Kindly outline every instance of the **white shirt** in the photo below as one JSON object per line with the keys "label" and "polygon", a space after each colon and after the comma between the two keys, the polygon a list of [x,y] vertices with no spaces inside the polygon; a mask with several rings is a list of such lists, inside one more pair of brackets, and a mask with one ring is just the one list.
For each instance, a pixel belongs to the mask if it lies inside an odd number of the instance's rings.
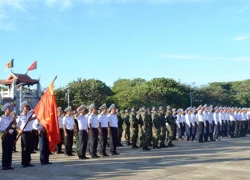
{"label": "white shirt", "polygon": [[[7,116],[3,115],[0,117],[0,132],[2,132],[3,133],[7,128],[13,120],[12,116],[11,115]],[[9,129],[9,133],[13,133],[13,130],[11,129]]]}
{"label": "white shirt", "polygon": [[75,123],[73,117],[71,116],[65,116],[63,119],[63,120],[62,124],[65,125],[67,130],[73,130],[74,128]]}
{"label": "white shirt", "polygon": [[208,120],[208,116],[207,118],[208,115],[208,112],[207,111],[203,111],[204,119],[206,121]]}
{"label": "white shirt", "polygon": [[247,119],[250,119],[250,111],[248,111],[247,114]]}
{"label": "white shirt", "polygon": [[118,127],[118,119],[116,114],[110,114],[109,113],[108,118],[110,125],[110,127]]}
{"label": "white shirt", "polygon": [[38,130],[42,130],[43,128],[39,121],[37,119],[33,121],[33,129]]}
{"label": "white shirt", "polygon": [[88,120],[86,115],[78,115],[76,118],[78,122],[79,131],[80,130],[87,130],[88,128]]}
{"label": "white shirt", "polygon": [[99,124],[97,116],[98,115],[92,114],[88,116],[88,124],[90,128],[90,123],[92,127],[93,128],[98,128],[99,126]]}
{"label": "white shirt", "polygon": [[100,124],[101,122],[101,127],[103,128],[107,128],[108,126],[109,119],[108,118],[107,114],[99,114],[98,116],[98,120]]}
{"label": "white shirt", "polygon": [[197,124],[197,115],[193,113],[191,115],[192,123],[194,126],[196,122]]}
{"label": "white shirt", "polygon": [[33,127],[33,125],[34,121],[32,121],[28,122],[27,127],[26,125],[25,129],[23,129],[26,123],[32,114],[30,111],[29,113],[26,114],[28,115],[26,115],[22,113],[17,119],[17,126],[22,130],[25,132],[30,131],[32,131]]}
{"label": "white shirt", "polygon": [[238,116],[237,112],[234,112],[234,116],[236,120],[238,120]]}
{"label": "white shirt", "polygon": [[209,124],[213,124],[212,123],[214,120],[213,112],[209,111],[211,112],[208,112],[207,118],[209,122]]}
{"label": "white shirt", "polygon": [[186,114],[185,117],[185,122],[190,128],[190,123],[191,115],[190,114]]}
{"label": "white shirt", "polygon": [[62,128],[63,117],[59,116],[61,117],[58,117],[58,121],[59,127],[61,130],[63,127]]}
{"label": "white shirt", "polygon": [[177,114],[177,122],[180,126],[181,120],[181,115],[179,114]]}
{"label": "white shirt", "polygon": [[220,123],[219,118],[219,116],[217,112],[213,113],[215,125],[216,125]]}
{"label": "white shirt", "polygon": [[241,113],[238,113],[238,120],[241,121],[243,120]]}
{"label": "white shirt", "polygon": [[180,121],[181,123],[185,122],[185,115],[183,114],[181,114]]}
{"label": "white shirt", "polygon": [[222,113],[218,113],[219,121],[220,124],[222,124],[222,120],[225,120],[223,118],[223,114]]}
{"label": "white shirt", "polygon": [[230,113],[229,116],[229,120],[231,121],[235,121],[235,115],[232,113]]}
{"label": "white shirt", "polygon": [[200,122],[204,122],[205,120],[204,115],[205,117],[204,113],[200,114],[200,112],[198,112],[197,116],[198,118],[199,123]]}

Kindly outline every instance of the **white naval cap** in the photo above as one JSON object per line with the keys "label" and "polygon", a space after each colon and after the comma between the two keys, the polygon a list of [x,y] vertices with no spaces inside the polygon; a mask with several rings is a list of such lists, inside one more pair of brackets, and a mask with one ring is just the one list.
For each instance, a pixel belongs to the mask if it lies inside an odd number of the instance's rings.
{"label": "white naval cap", "polygon": [[16,116],[16,111],[12,111],[10,115],[14,115],[15,114]]}
{"label": "white naval cap", "polygon": [[58,106],[57,111],[61,111],[62,109],[63,108],[59,107]]}
{"label": "white naval cap", "polygon": [[1,111],[5,112],[9,107],[10,109],[10,103],[6,103],[1,109]]}
{"label": "white naval cap", "polygon": [[86,106],[82,105],[77,108],[77,112],[78,112],[82,111],[85,107]]}
{"label": "white naval cap", "polygon": [[99,110],[103,110],[102,109],[107,107],[106,103],[103,104],[103,105],[99,107]]}
{"label": "white naval cap", "polygon": [[93,103],[88,107],[89,111],[91,111],[95,108],[95,104]]}
{"label": "white naval cap", "polygon": [[188,111],[192,109],[193,108],[189,107],[185,110]]}
{"label": "white naval cap", "polygon": [[177,112],[178,113],[182,111],[181,109],[178,109]]}
{"label": "white naval cap", "polygon": [[207,108],[207,104],[206,103],[203,107],[203,108]]}
{"label": "white naval cap", "polygon": [[[28,105],[29,106],[28,102],[27,101],[23,101],[20,106],[22,110],[24,107],[24,106]],[[30,106],[30,108],[31,108],[31,107]]]}
{"label": "white naval cap", "polygon": [[109,108],[109,110],[113,110],[111,109],[116,108],[115,105],[116,104],[112,104]]}
{"label": "white naval cap", "polygon": [[202,108],[202,105],[201,105],[195,110],[198,111]]}
{"label": "white naval cap", "polygon": [[72,110],[71,107],[72,106],[69,106],[64,110],[67,114],[67,112]]}
{"label": "white naval cap", "polygon": [[208,107],[209,109],[213,108],[213,105],[211,105]]}
{"label": "white naval cap", "polygon": [[176,111],[176,108],[175,108],[171,110],[174,111],[172,112]]}

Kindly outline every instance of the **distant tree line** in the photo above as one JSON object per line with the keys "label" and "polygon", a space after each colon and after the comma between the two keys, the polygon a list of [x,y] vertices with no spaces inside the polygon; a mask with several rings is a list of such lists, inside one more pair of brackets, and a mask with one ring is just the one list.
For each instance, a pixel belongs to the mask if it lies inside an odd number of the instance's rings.
{"label": "distant tree line", "polygon": [[[119,79],[115,81],[112,87],[107,86],[104,82],[96,79],[86,79],[78,78],[78,79],[69,83],[66,87],[70,86],[70,105],[74,108],[82,104],[86,105],[86,106],[94,102],[98,108],[103,102],[108,104],[115,103],[120,109],[124,109],[134,107],[138,108],[142,106],[161,106],[172,105],[177,108],[185,108],[189,106],[192,98],[193,106],[197,106],[201,104],[209,104],[227,106],[249,107],[250,103],[250,80],[230,82],[218,82],[210,83],[205,86],[197,87],[185,84],[182,84],[172,79],[166,78],[157,78],[147,81],[144,79],[139,78],[131,79]],[[67,107],[67,98],[66,96],[67,90],[64,86],[55,90],[57,98],[57,104],[63,108]]]}

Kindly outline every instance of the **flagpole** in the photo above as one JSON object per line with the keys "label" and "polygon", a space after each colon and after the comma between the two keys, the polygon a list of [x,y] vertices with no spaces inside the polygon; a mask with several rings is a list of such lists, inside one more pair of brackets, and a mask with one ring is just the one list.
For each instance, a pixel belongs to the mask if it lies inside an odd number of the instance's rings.
{"label": "flagpole", "polygon": [[57,75],[52,82],[53,84],[54,82],[57,78]]}

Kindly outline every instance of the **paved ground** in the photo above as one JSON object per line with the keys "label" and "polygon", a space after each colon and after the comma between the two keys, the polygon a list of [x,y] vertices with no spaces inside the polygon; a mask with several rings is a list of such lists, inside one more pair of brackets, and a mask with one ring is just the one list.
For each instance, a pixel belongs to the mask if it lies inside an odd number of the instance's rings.
{"label": "paved ground", "polygon": [[233,139],[225,138],[219,142],[200,144],[196,142],[189,142],[181,141],[175,142],[176,147],[157,150],[153,150],[149,152],[144,152],[140,149],[138,150],[134,150],[129,147],[117,148],[121,155],[104,158],[85,160],[80,160],[76,157],[66,157],[63,155],[53,155],[49,158],[53,164],[44,166],[39,164],[39,153],[35,154],[32,154],[32,163],[36,166],[32,168],[22,168],[20,164],[21,158],[20,152],[13,154],[13,167],[16,169],[12,171],[4,171],[0,170],[0,180],[18,179],[19,180],[38,180],[43,179],[47,180],[58,179],[62,180],[101,179],[124,179],[128,180],[137,179],[144,179],[193,180],[203,179],[203,180],[215,178],[216,179],[230,180],[241,179],[249,179],[250,175],[250,171],[248,169],[250,166],[250,137]]}

